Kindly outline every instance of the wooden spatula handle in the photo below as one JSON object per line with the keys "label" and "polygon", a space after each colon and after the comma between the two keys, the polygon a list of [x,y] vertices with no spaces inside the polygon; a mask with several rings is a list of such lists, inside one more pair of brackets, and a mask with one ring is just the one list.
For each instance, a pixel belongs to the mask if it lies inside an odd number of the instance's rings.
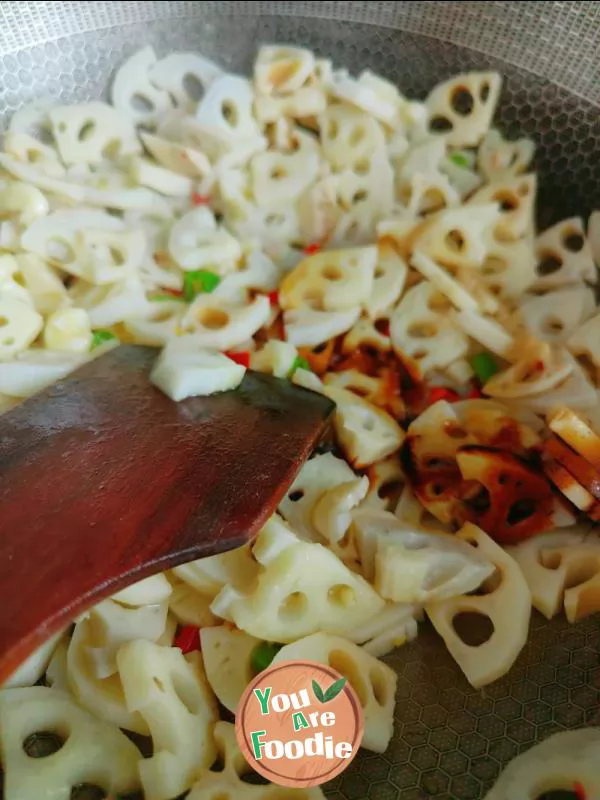
{"label": "wooden spatula handle", "polygon": [[91,605],[138,579],[183,562],[239,546],[251,538],[270,516],[327,425],[333,406],[326,398],[270,376],[248,372],[238,391],[174,403],[149,383],[148,374],[157,352],[151,348],[120,346],[0,418],[0,681],[4,680],[38,645]]}

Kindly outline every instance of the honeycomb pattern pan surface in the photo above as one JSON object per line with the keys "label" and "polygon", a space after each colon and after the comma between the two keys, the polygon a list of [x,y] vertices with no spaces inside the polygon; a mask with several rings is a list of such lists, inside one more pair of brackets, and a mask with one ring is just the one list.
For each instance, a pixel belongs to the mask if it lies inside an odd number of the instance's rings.
{"label": "honeycomb pattern pan surface", "polygon": [[[532,134],[540,148],[536,168],[541,172],[540,225],[568,215],[585,215],[600,204],[600,58],[600,2],[427,2],[375,3],[111,2],[1,2],[0,7],[0,121],[4,126],[16,108],[35,98],[48,97],[65,103],[103,96],[115,67],[138,47],[151,42],[160,54],[175,49],[195,49],[232,70],[248,71],[259,42],[291,42],[308,46],[357,72],[368,66],[395,81],[406,94],[421,98],[438,80],[471,68],[496,68],[506,76],[497,124],[510,137]],[[327,796],[336,800],[448,800],[477,800],[483,797],[509,760],[552,732],[600,722],[600,638],[597,618],[571,627],[562,618],[549,623],[534,612],[529,641],[510,674],[483,690],[472,690],[431,628],[424,624],[417,640],[386,658],[399,675],[394,739],[384,755],[364,753],[327,788]]]}

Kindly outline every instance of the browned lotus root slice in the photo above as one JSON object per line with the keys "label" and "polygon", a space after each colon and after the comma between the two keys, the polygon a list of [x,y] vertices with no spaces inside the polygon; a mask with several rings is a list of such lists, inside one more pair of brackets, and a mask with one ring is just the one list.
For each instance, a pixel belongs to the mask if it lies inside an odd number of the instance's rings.
{"label": "browned lotus root slice", "polygon": [[487,502],[474,504],[467,501],[463,504],[464,517],[483,528],[495,541],[504,544],[514,544],[538,533],[548,530],[552,527],[553,495],[550,485],[543,475],[539,475],[517,456],[491,448],[467,444],[458,451],[456,459],[463,479],[481,484],[487,492]]}
{"label": "browned lotus root slice", "polygon": [[600,437],[583,417],[566,407],[562,407],[550,415],[547,419],[550,429],[570,447],[600,471]]}
{"label": "browned lotus root slice", "polygon": [[405,473],[409,478],[414,493],[423,506],[441,522],[447,524],[453,522],[463,480],[454,457],[450,455],[419,455],[419,437],[407,437],[401,451],[401,460]]}
{"label": "browned lotus root slice", "polygon": [[583,458],[572,450],[557,438],[551,437],[544,444],[544,451],[560,464],[596,499],[600,499],[600,473]]}
{"label": "browned lotus root slice", "polygon": [[332,358],[335,344],[335,339],[331,339],[325,343],[316,346],[312,348],[308,347],[302,347],[298,348],[299,355],[307,361],[311,370],[319,376],[323,375],[328,369]]}
{"label": "browned lotus root slice", "polygon": [[593,496],[563,467],[550,457],[546,456],[543,463],[545,474],[567,499],[575,506],[582,511],[588,512],[593,506],[595,502]]}

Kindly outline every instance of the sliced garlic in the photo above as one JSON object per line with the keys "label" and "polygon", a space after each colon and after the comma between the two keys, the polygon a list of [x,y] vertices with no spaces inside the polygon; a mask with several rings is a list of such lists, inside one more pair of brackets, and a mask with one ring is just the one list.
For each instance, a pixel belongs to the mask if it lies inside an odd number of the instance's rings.
{"label": "sliced garlic", "polygon": [[92,337],[90,320],[85,310],[76,308],[66,308],[56,310],[47,317],[43,335],[44,346],[50,350],[78,353],[87,353],[90,349]]}

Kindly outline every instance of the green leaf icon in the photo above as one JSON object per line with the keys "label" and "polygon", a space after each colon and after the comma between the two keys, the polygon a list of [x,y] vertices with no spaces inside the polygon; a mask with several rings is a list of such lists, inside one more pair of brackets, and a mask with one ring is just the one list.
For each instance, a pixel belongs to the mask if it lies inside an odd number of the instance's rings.
{"label": "green leaf icon", "polygon": [[312,682],[312,688],[316,698],[322,703],[326,702],[324,694],[320,686],[317,681],[313,679]]}
{"label": "green leaf icon", "polygon": [[343,677],[334,682],[324,693],[324,698],[323,702],[328,702],[332,700],[340,694],[344,687],[347,682],[347,678]]}

